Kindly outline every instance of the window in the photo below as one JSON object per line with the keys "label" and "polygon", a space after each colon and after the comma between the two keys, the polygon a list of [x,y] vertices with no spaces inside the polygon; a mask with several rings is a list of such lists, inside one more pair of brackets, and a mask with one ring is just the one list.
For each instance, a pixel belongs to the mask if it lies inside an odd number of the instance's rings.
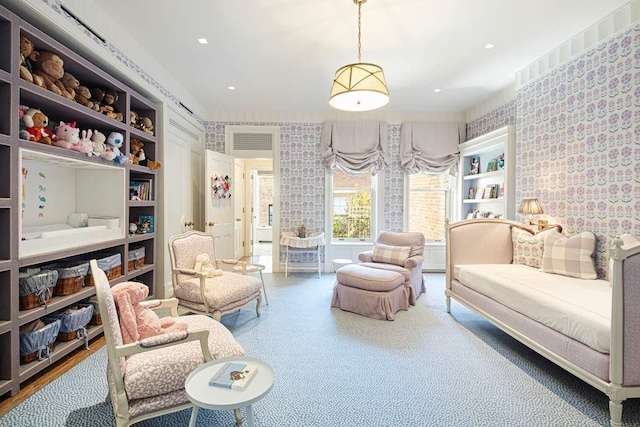
{"label": "window", "polygon": [[372,240],[374,235],[374,210],[375,190],[377,179],[368,172],[363,174],[351,175],[339,169],[332,175],[332,198],[331,202],[332,216],[332,238],[342,240]]}
{"label": "window", "polygon": [[415,231],[423,233],[427,242],[442,241],[445,239],[445,232],[446,220],[449,216],[450,209],[449,202],[450,197],[449,192],[450,185],[449,180],[449,174],[433,174],[420,173],[408,175],[408,193],[406,198],[407,202],[406,223],[408,231]]}

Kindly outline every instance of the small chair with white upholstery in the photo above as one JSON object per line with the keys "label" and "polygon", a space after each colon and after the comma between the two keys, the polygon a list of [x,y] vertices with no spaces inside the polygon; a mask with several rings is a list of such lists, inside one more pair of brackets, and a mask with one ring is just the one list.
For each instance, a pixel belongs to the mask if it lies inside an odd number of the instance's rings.
{"label": "small chair with white upholstery", "polygon": [[[215,243],[213,234],[197,231],[191,231],[172,237],[169,242],[169,247],[172,269],[172,279],[175,297],[179,302],[179,306],[187,311],[210,316],[219,321],[223,315],[239,310],[251,302],[256,300],[256,313],[259,318],[262,296],[262,282],[256,277],[247,275],[247,263],[241,261],[217,259],[215,255]],[[215,269],[239,267],[240,274],[230,271],[219,271],[220,275],[210,276],[197,271],[197,258],[202,254],[206,254]]]}
{"label": "small chair with white upholstery", "polygon": [[[189,374],[201,364],[211,360],[226,357],[244,355],[244,350],[225,326],[206,316],[194,315],[180,317],[180,321],[188,324],[188,330],[158,335],[127,344],[124,343],[117,309],[107,276],[98,266],[96,260],[90,260],[91,270],[94,280],[100,313],[103,324],[108,360],[107,366],[108,398],[113,407],[117,427],[126,427],[143,420],[193,407],[184,389],[185,381]],[[141,303],[154,310],[160,309],[169,310],[172,316],[177,317],[177,300],[174,298],[166,300],[149,300]],[[241,418],[240,411],[235,411],[236,419],[239,425]]]}

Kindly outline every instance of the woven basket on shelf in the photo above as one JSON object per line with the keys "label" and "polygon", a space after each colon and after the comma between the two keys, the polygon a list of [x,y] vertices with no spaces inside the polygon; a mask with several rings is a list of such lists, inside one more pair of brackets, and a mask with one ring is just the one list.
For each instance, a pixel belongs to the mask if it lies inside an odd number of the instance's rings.
{"label": "woven basket on shelf", "polygon": [[55,287],[49,287],[49,297],[44,299],[44,303],[41,299],[41,297],[36,294],[30,294],[19,297],[19,310],[28,310],[39,307],[44,304],[48,304],[51,302],[53,294]]}
{"label": "woven basket on shelf", "polygon": [[[122,255],[119,253],[93,253],[85,257],[87,260],[96,259],[99,268],[104,271],[110,281],[120,277],[122,273]],[[93,276],[89,270],[85,278],[85,285],[90,286],[94,285]]]}
{"label": "woven basket on shelf", "polygon": [[[37,359],[38,357],[38,351],[32,353],[24,355],[20,355],[20,363],[22,364],[26,364],[31,362]],[[50,351],[53,351],[54,347],[54,343],[48,345]]]}
{"label": "woven basket on shelf", "polygon": [[[107,270],[105,270],[105,274],[106,274],[109,281],[113,280],[121,276],[122,274],[122,267],[123,266],[119,265]],[[88,274],[85,278],[85,285],[88,286],[94,286],[93,276],[92,274]]]}
{"label": "woven basket on shelf", "polygon": [[146,248],[142,247],[131,249],[128,253],[128,262],[127,266],[128,266],[127,270],[130,271],[143,268],[144,267],[145,259],[145,249]]}
{"label": "woven basket on shelf", "polygon": [[89,323],[89,325],[93,325],[96,326],[102,325],[101,315],[100,314],[96,314],[94,313]]}
{"label": "woven basket on shelf", "polygon": [[54,295],[59,296],[63,296],[70,295],[74,293],[79,292],[82,288],[84,284],[84,276],[78,276],[62,279],[58,279],[57,283],[54,289]]}

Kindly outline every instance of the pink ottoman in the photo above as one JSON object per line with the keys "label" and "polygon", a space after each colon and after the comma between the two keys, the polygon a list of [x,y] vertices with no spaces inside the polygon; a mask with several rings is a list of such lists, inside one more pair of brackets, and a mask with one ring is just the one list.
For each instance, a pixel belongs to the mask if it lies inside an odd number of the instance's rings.
{"label": "pink ottoman", "polygon": [[409,306],[409,292],[404,285],[404,277],[401,273],[371,268],[353,264],[342,267],[337,271],[337,280],[334,290],[331,306],[363,315],[371,318],[383,320],[394,320],[397,310],[407,310]]}

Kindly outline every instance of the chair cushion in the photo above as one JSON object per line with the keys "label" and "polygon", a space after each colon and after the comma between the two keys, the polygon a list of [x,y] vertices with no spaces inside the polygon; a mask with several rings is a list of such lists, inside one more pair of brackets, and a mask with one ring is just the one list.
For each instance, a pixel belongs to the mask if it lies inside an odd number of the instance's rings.
{"label": "chair cushion", "polygon": [[380,243],[374,243],[372,260],[376,262],[393,264],[403,266],[411,251],[411,246],[393,246]]}
{"label": "chair cushion", "polygon": [[367,290],[379,292],[393,290],[404,283],[404,277],[399,273],[387,270],[373,269],[359,265],[348,265],[339,269],[336,274],[338,282],[346,286]]}
{"label": "chair cushion", "polygon": [[[208,303],[211,308],[218,309],[241,300],[248,298],[261,291],[262,283],[257,277],[228,272],[223,272],[223,275],[206,279],[205,292],[205,297]],[[196,278],[192,278],[179,282],[174,288],[175,297],[181,300],[185,300],[200,304],[204,303],[201,296],[200,287],[200,280]]]}
{"label": "chair cushion", "polygon": [[[125,388],[129,400],[151,397],[183,389],[187,376],[197,367],[204,362],[199,341],[194,341],[169,347],[137,354],[127,357],[124,379]],[[245,354],[242,347],[222,324],[208,317],[200,315],[179,316],[184,321],[189,324],[189,329],[206,329],[210,330],[208,340],[210,352],[214,359]]]}

